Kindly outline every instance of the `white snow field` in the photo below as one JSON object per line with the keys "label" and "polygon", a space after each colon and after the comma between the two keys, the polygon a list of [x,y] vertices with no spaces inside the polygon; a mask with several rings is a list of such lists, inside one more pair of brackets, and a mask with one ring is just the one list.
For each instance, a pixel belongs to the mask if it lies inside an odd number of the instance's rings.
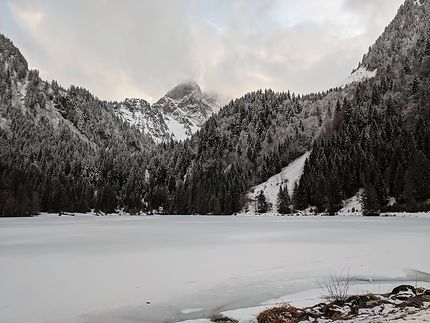
{"label": "white snow field", "polygon": [[367,70],[365,67],[361,66],[360,67],[348,76],[345,80],[341,82],[341,83],[337,86],[342,88],[352,83],[356,83],[359,82],[375,77],[377,73],[377,70],[371,71]]}
{"label": "white snow field", "polygon": [[288,217],[160,216],[143,217],[121,216],[85,216],[63,217],[46,215],[34,218],[0,218],[0,322],[17,323],[73,323],[94,322],[98,323],[167,322],[208,318],[223,312],[252,307],[271,299],[293,300],[298,294],[318,290],[318,285],[331,273],[348,272],[351,277],[358,280],[354,286],[358,291],[360,279],[378,291],[386,284],[398,284],[409,281],[430,281],[430,259],[429,255],[430,237],[430,217],[403,218],[391,217],[366,218],[362,217]]}
{"label": "white snow field", "polygon": [[274,213],[277,209],[276,206],[277,196],[281,185],[286,186],[291,197],[295,183],[299,181],[302,174],[306,159],[310,156],[310,152],[307,152],[296,159],[287,166],[283,168],[281,172],[271,177],[265,182],[251,188],[249,193],[246,195],[251,202],[246,205],[244,213],[248,213],[255,214],[256,210],[256,204],[255,202],[260,191],[263,191],[267,202],[271,203],[271,209]]}

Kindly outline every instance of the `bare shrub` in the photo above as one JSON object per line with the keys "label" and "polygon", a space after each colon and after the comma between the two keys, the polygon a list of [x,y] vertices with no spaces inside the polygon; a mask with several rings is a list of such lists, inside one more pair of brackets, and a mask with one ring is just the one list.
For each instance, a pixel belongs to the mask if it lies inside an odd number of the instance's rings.
{"label": "bare shrub", "polygon": [[334,273],[330,273],[329,278],[319,284],[321,289],[323,290],[323,297],[329,301],[333,302],[336,301],[342,301],[347,299],[349,295],[348,293],[351,286],[351,280],[348,272],[346,275],[342,272],[338,274]]}

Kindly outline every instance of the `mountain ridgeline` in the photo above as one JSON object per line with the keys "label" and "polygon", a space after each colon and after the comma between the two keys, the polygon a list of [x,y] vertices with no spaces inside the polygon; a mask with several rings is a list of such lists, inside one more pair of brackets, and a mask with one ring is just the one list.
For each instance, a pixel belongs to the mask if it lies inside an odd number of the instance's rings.
{"label": "mountain ridgeline", "polygon": [[121,103],[114,102],[113,107],[116,114],[126,122],[152,137],[155,142],[159,143],[163,141],[176,140],[184,140],[188,138],[198,130],[210,116],[220,110],[220,106],[215,96],[202,92],[201,88],[194,82],[186,82],[188,83],[179,84],[151,106],[148,102],[142,99],[127,99]]}
{"label": "mountain ridgeline", "polygon": [[202,92],[196,83],[187,83],[176,87],[152,106],[142,99],[129,99],[119,103],[100,100],[84,89],[73,86],[66,90],[54,82],[49,83],[40,79],[37,71],[29,70],[25,59],[11,41],[0,34],[0,216],[26,216],[42,211],[86,212],[92,209],[104,212],[157,212],[175,214],[232,214],[242,209],[249,188],[266,180],[305,152],[311,151],[302,176],[292,195],[293,207],[299,210],[312,208],[316,211],[335,213],[341,206],[341,202],[364,187],[365,214],[372,214],[384,210],[429,210],[430,191],[430,0],[407,0],[393,21],[364,57],[358,68],[360,75],[372,75],[339,88],[308,95],[298,95],[288,92],[277,93],[270,90],[259,90],[232,101],[220,110],[215,98]]}
{"label": "mountain ridgeline", "polygon": [[430,1],[406,1],[392,22],[364,57],[361,65],[370,70],[377,69],[376,77],[368,81],[356,85],[352,94],[336,107],[331,128],[323,133],[315,142],[309,159],[305,166],[303,175],[295,191],[295,207],[299,209],[315,206],[317,211],[328,211],[333,213],[341,207],[341,200],[353,196],[360,188],[364,188],[364,214],[377,214],[380,210],[389,211],[430,211],[430,38]]}

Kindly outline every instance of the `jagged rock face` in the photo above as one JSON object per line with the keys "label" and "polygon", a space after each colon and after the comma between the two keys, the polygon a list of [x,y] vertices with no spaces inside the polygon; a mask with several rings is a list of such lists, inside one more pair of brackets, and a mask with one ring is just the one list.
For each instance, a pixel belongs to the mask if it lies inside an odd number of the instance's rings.
{"label": "jagged rock face", "polygon": [[190,82],[178,85],[155,103],[153,107],[163,112],[166,123],[176,139],[184,139],[190,136],[197,131],[212,114],[218,111],[220,107],[216,99],[202,92],[200,87],[195,82]]}
{"label": "jagged rock face", "polygon": [[115,105],[115,113],[120,117],[131,125],[137,127],[142,132],[149,135],[157,142],[170,138],[170,133],[164,121],[163,114],[159,110],[152,108],[148,102],[142,99],[127,99],[124,101]]}
{"label": "jagged rock face", "polygon": [[169,92],[156,103],[153,106],[167,114],[171,114],[180,109],[189,114],[190,116],[202,119],[207,119],[212,114],[214,106],[218,104],[215,99],[203,93],[200,88],[196,83],[185,83],[177,86]]}
{"label": "jagged rock face", "polygon": [[209,95],[201,91],[201,89],[195,82],[189,82],[177,86],[160,99],[152,106],[144,100],[134,99],[127,99],[116,106],[116,114],[132,125],[137,127],[142,132],[151,135],[156,142],[172,139],[177,140],[184,140],[201,128],[211,115],[219,111],[220,106],[215,97]]}

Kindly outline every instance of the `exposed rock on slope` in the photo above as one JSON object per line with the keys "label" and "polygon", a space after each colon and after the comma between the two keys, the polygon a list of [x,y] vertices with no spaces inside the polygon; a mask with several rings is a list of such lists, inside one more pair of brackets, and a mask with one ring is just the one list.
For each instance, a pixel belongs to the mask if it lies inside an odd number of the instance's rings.
{"label": "exposed rock on slope", "polygon": [[168,139],[171,134],[170,130],[165,123],[163,114],[158,110],[150,106],[148,102],[142,99],[126,99],[126,100],[115,105],[115,112],[118,116],[131,125],[139,129],[143,133],[150,135],[154,140],[155,142],[159,142]]}
{"label": "exposed rock on slope", "polygon": [[208,119],[212,115],[220,110],[220,106],[215,97],[202,92],[200,88],[196,83],[191,82],[181,84],[177,86],[160,99],[152,106],[144,100],[140,99],[127,99],[123,102],[115,104],[115,110],[118,116],[132,125],[136,127],[142,132],[151,136],[155,142],[159,142],[171,139],[178,140],[185,140],[198,130]]}
{"label": "exposed rock on slope", "polygon": [[198,130],[210,116],[220,110],[220,106],[214,97],[202,92],[199,86],[195,83],[191,82],[178,85],[155,103],[153,107],[163,113],[165,122],[171,133],[175,139],[181,140],[190,136]]}

